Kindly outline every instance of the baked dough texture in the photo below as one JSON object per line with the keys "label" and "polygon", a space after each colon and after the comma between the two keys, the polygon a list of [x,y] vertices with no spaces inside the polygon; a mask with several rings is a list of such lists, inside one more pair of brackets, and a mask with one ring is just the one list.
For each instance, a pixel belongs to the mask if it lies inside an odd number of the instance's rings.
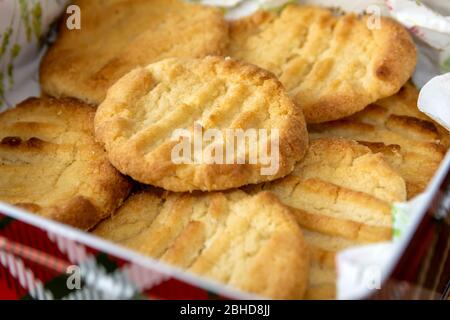
{"label": "baked dough texture", "polygon": [[369,148],[350,140],[333,138],[335,139],[312,139],[310,148],[304,159],[298,163],[292,174],[280,180],[246,188],[246,192],[257,193],[263,191],[272,191],[283,203],[291,208],[298,223],[304,230],[304,234],[311,251],[311,271],[307,298],[314,299],[319,298],[330,299],[335,297],[335,282],[336,278],[335,261],[335,254],[339,251],[352,246],[368,243],[391,240],[392,234],[391,202],[396,201],[406,201],[406,188],[404,180],[388,163],[381,154],[373,154]]}
{"label": "baked dough texture", "polygon": [[379,99],[393,95],[401,88],[412,75],[416,64],[416,48],[406,29],[392,19],[381,17],[378,26],[369,15],[360,17],[353,14],[337,16],[327,9],[310,6],[289,5],[280,13],[262,11],[232,22],[230,29],[230,42],[228,54],[232,57],[257,65],[274,73],[284,85],[297,105],[302,109],[308,123],[317,123],[339,119],[359,111]]}
{"label": "baked dough texture", "polygon": [[153,191],[145,191],[132,196],[126,202],[112,217],[104,221],[94,230],[95,234],[196,274],[212,279],[238,289],[265,297],[277,299],[299,299],[303,297],[308,283],[309,265],[309,253],[301,231],[288,208],[282,205],[272,193],[264,192],[252,197],[239,190],[222,193],[204,193],[188,194],[166,193],[161,195]]}
{"label": "baked dough texture", "polygon": [[77,0],[74,4],[79,5],[81,12],[81,29],[69,30],[66,25],[67,19],[63,19],[58,39],[45,56],[41,66],[41,87],[46,94],[57,97],[73,97],[96,106],[102,102],[109,87],[118,79],[136,67],[143,66],[170,57],[199,57],[223,54],[228,42],[228,25],[219,9],[177,0],[113,0],[103,1]]}
{"label": "baked dough texture", "polygon": [[[180,192],[198,190],[207,191],[228,189],[254,183],[273,180],[287,175],[292,171],[296,162],[302,159],[307,149],[308,137],[303,115],[289,98],[280,82],[270,73],[255,66],[219,57],[208,57],[203,59],[176,58],[164,60],[146,67],[136,69],[122,78],[110,89],[104,102],[98,107],[95,119],[96,138],[103,143],[112,164],[121,172],[142,183],[158,186],[170,191]],[[222,142],[222,161],[208,163],[205,159],[191,163],[174,161],[173,152],[185,139],[173,138],[176,131],[184,129],[193,134],[196,124],[201,126],[205,137],[208,130],[218,130],[223,137],[204,142],[200,155],[209,155],[210,146],[218,141]],[[231,129],[231,133],[256,131],[255,145],[245,139],[245,148],[239,148],[236,138],[228,138]],[[267,148],[267,155],[279,156],[271,159],[276,171],[264,173],[263,168],[270,168],[259,152],[265,144]],[[194,150],[195,137],[191,134],[189,147]],[[263,128],[267,134],[266,144],[260,133]],[[235,142],[233,147],[228,143],[231,139]],[[255,162],[250,161],[253,154]]]}
{"label": "baked dough texture", "polygon": [[120,205],[129,192],[131,183],[109,164],[105,151],[95,142],[93,134],[93,120],[95,112],[91,107],[72,100],[63,100],[30,98],[13,109],[0,114],[0,200],[26,209],[45,217],[83,229],[89,229],[108,216]]}
{"label": "baked dough texture", "polygon": [[368,146],[375,152],[382,153],[387,161],[400,173],[406,182],[408,195],[408,200],[424,191],[442,161],[449,146],[449,132],[417,109],[418,91],[412,84],[407,83],[398,94],[376,102],[360,112],[350,117],[336,121],[320,124],[310,125],[309,130],[312,138],[325,137],[342,137],[356,140]]}

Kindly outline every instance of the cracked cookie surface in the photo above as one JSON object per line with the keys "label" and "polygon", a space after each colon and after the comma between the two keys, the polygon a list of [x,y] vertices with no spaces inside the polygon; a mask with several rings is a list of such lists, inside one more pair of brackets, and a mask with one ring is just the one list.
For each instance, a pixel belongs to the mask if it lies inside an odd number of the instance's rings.
{"label": "cracked cookie surface", "polygon": [[301,231],[288,208],[282,205],[274,195],[267,192],[251,196],[239,190],[226,192],[185,194],[166,193],[162,195],[149,191],[136,194],[128,199],[118,212],[100,224],[93,232],[95,234],[191,272],[261,296],[278,299],[299,299],[303,297],[306,288],[309,269],[309,253]]}
{"label": "cracked cookie surface", "polygon": [[[305,122],[302,114],[289,98],[281,84],[272,74],[255,66],[219,57],[208,57],[204,59],[168,59],[131,72],[117,82],[109,91],[107,97],[97,110],[95,121],[96,138],[103,143],[112,164],[121,172],[140,182],[179,192],[198,190],[207,191],[228,189],[254,183],[273,180],[289,174],[298,160],[302,159],[306,151],[308,140]],[[177,163],[173,158],[173,150],[181,141],[172,138],[174,133],[181,129],[193,132],[195,123],[201,124],[203,131],[217,130],[221,136],[222,163],[201,161],[197,163]],[[245,140],[245,148],[238,148],[238,142],[229,143],[228,133],[253,132],[257,133],[255,145]],[[264,129],[267,134],[267,154],[274,156],[271,163],[264,163],[259,152],[264,143],[259,133]],[[205,141],[200,151],[205,155],[216,140]],[[272,173],[264,174],[263,169],[273,165],[277,167]],[[189,150],[195,150],[195,137],[189,143]],[[250,163],[250,155],[255,155],[254,163]],[[240,164],[238,159],[246,159],[245,163]],[[275,129],[279,135],[274,135]]]}
{"label": "cracked cookie surface", "polygon": [[382,153],[391,166],[399,172],[406,182],[408,197],[410,199],[424,191],[444,158],[445,154],[449,147],[449,132],[418,110],[417,105],[419,91],[411,83],[407,83],[395,96],[380,100],[361,111],[350,117],[335,121],[308,126],[311,138],[340,137],[356,140],[365,145],[377,153]]}
{"label": "cracked cookie surface", "polygon": [[31,98],[20,104],[15,108],[0,114],[0,200],[21,207],[45,217],[85,229],[89,229],[112,213],[122,202],[128,193],[131,184],[111,166],[102,147],[93,138],[93,121],[95,110],[91,107],[72,100],[62,100]]}
{"label": "cracked cookie surface", "polygon": [[94,105],[100,104],[104,98],[109,87],[118,79],[136,67],[143,66],[170,57],[200,57],[223,54],[228,41],[228,26],[219,9],[185,2],[180,0],[114,0],[102,1],[78,0],[73,3],[79,6],[82,14],[80,30],[68,30],[63,18],[58,39],[43,59],[41,67],[41,86],[46,94],[57,97],[73,97]]}
{"label": "cracked cookie surface", "polygon": [[336,282],[335,257],[337,252],[350,247],[370,243],[390,240],[392,236],[392,225],[391,202],[406,200],[406,188],[404,179],[391,167],[382,154],[373,153],[369,148],[350,140],[334,138],[327,139],[313,139],[305,158],[296,165],[293,173],[283,179],[254,186],[249,186],[244,189],[252,194],[264,191],[273,192],[282,203],[290,207],[298,223],[304,230],[304,234],[311,251],[311,270],[307,298],[316,299],[321,298],[326,299],[335,298]]}
{"label": "cracked cookie surface", "polygon": [[412,75],[416,64],[416,51],[415,46],[406,29],[392,19],[381,17],[379,26],[370,27],[373,23],[368,16],[361,17],[351,14],[336,16],[329,10],[317,7],[289,5],[279,14],[272,12],[261,11],[250,16],[231,22],[230,33],[230,43],[228,53],[231,57],[257,65],[274,73],[287,89],[294,101],[303,111],[308,124],[334,120],[353,114],[379,99],[395,94]]}

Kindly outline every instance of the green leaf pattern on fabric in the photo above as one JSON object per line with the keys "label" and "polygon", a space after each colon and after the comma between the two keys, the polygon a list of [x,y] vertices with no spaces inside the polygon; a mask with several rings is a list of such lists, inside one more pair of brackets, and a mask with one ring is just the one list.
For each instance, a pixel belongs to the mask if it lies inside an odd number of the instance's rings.
{"label": "green leaf pattern on fabric", "polygon": [[0,72],[0,104],[1,106],[2,102],[4,99],[5,90],[4,89],[4,76],[3,72]]}
{"label": "green leaf pattern on fabric", "polygon": [[442,70],[443,68],[444,72],[450,72],[450,56],[448,57],[444,60],[444,61],[442,65]]}
{"label": "green leaf pattern on fabric", "polygon": [[21,50],[21,46],[20,45],[16,43],[11,49],[11,55],[13,59],[18,57],[18,54],[19,56]]}
{"label": "green leaf pattern on fabric", "polygon": [[394,240],[398,239],[402,237],[404,232],[407,228],[407,227],[410,222],[410,216],[411,216],[410,212],[410,208],[400,203],[395,203],[391,208],[392,215],[393,221],[393,238]]}
{"label": "green leaf pattern on fabric", "polygon": [[290,0],[285,3],[277,6],[269,7],[268,10],[271,11],[278,13],[282,11],[286,6],[290,4],[298,2],[295,0]]}
{"label": "green leaf pattern on fabric", "polygon": [[9,86],[11,89],[14,84],[14,80],[13,75],[14,67],[13,63],[10,62],[8,65],[7,69],[7,73],[9,82]]}
{"label": "green leaf pattern on fabric", "polygon": [[0,50],[0,58],[5,54],[6,50],[9,45],[13,29],[10,27],[8,27],[4,32],[2,36],[2,40]]}
{"label": "green leaf pattern on fabric", "polygon": [[32,26],[36,39],[40,39],[42,35],[42,7],[40,2],[38,2],[34,4],[32,11]]}
{"label": "green leaf pattern on fabric", "polygon": [[40,0],[18,0],[17,2],[19,10],[10,19],[9,25],[0,35],[0,67],[4,69],[0,74],[0,108],[5,104],[5,95],[6,87],[12,88],[14,85],[14,78],[15,63],[22,51],[22,48],[20,44],[20,33],[24,32],[26,41],[30,44],[33,40],[37,40],[37,46],[41,45],[42,32],[43,28],[42,24],[43,8]]}
{"label": "green leaf pattern on fabric", "polygon": [[25,27],[26,34],[27,40],[29,43],[32,39],[32,32],[30,20],[30,14],[27,0],[19,0],[20,9],[21,17],[23,23]]}

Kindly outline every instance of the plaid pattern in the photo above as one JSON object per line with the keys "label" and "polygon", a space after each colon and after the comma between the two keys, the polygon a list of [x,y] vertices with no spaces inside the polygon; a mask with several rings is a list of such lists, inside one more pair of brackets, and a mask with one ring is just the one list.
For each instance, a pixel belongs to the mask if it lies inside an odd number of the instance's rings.
{"label": "plaid pattern", "polygon": [[[19,221],[0,213],[0,299],[150,299],[218,299],[222,297],[172,277],[168,277],[154,270],[132,263],[66,238],[60,234],[53,234],[24,222]],[[69,267],[78,267],[80,288],[70,288],[72,272],[67,273]]]}

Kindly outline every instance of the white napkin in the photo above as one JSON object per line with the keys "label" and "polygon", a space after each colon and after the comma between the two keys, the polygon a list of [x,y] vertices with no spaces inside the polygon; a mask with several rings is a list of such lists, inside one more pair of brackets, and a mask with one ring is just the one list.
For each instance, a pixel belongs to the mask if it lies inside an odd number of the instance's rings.
{"label": "white napkin", "polygon": [[448,130],[450,131],[450,73],[448,73],[434,78],[423,87],[420,93],[418,104],[419,109],[430,117],[434,119]]}
{"label": "white napkin", "polygon": [[2,0],[0,3],[0,112],[5,109],[13,106],[28,97],[41,94],[38,82],[38,72],[40,57],[43,51],[43,41],[52,23],[61,13],[65,7],[67,0]]}

